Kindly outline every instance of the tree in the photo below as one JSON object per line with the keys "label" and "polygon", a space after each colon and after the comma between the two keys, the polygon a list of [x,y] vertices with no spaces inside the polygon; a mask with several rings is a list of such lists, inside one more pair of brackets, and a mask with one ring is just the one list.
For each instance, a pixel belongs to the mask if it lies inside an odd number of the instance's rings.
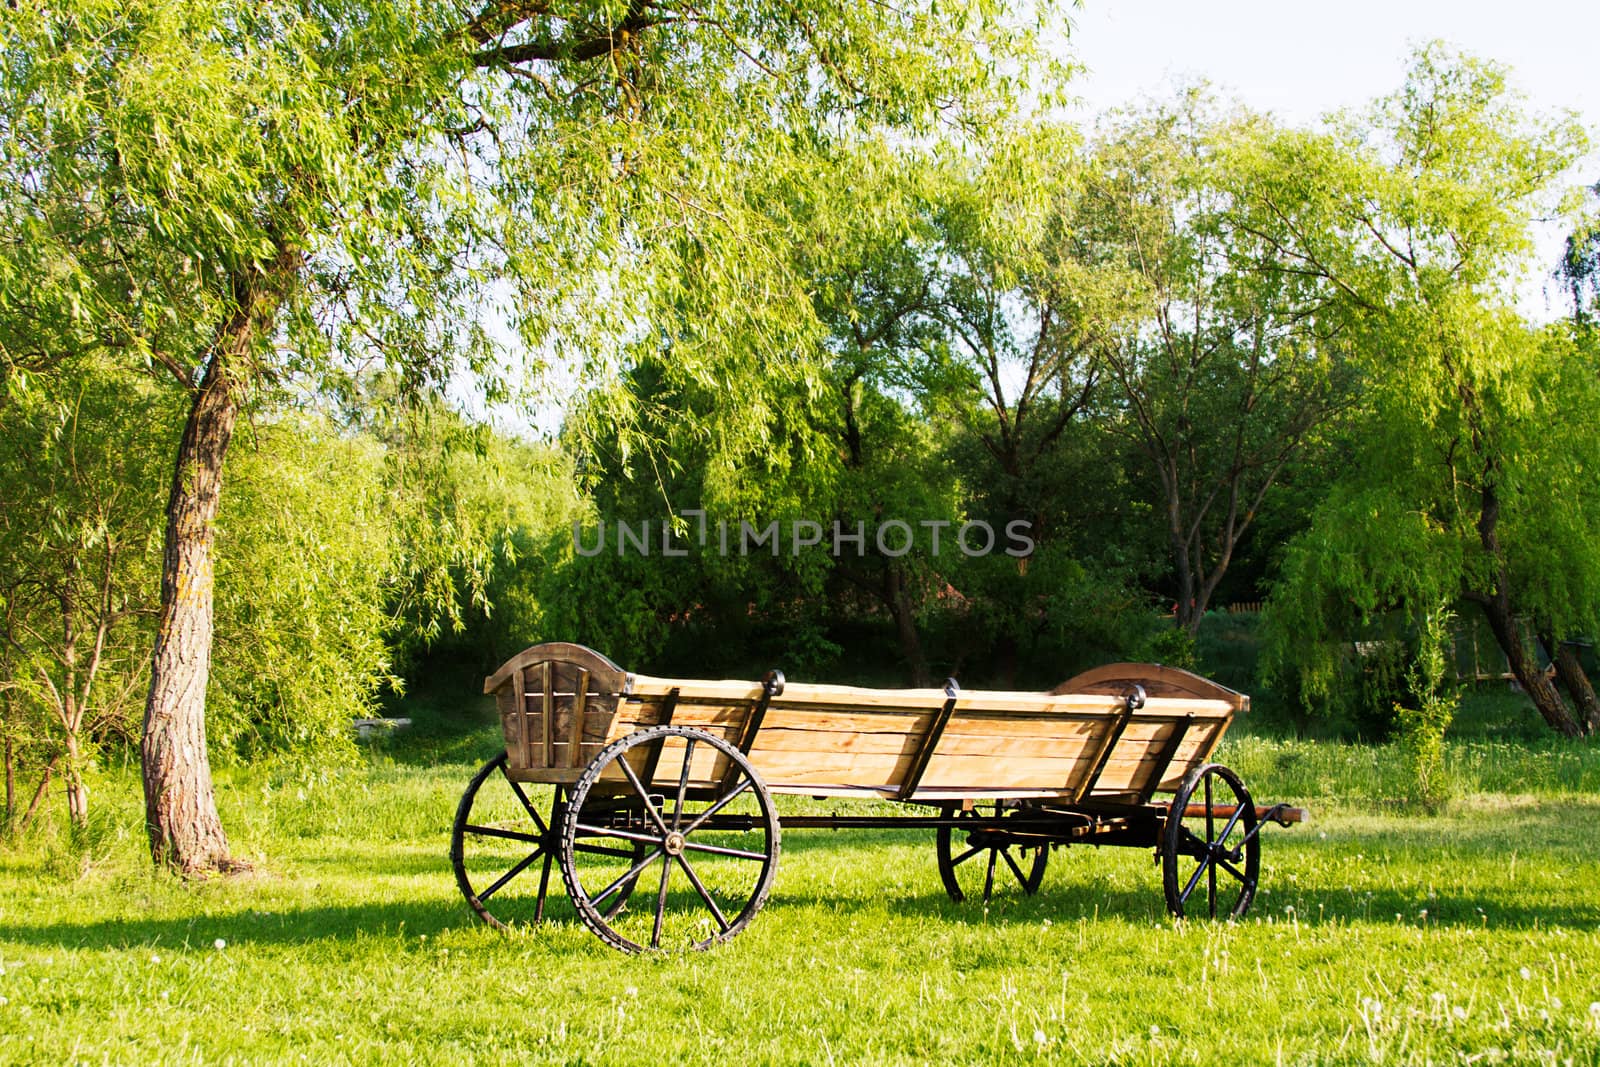
{"label": "tree", "polygon": [[1312,436],[1343,404],[1335,326],[1322,322],[1330,297],[1292,269],[1275,243],[1231,222],[1239,192],[1228,172],[1230,151],[1268,133],[1265,120],[1249,115],[1221,115],[1202,90],[1191,90],[1172,104],[1125,116],[1105,131],[1067,220],[1061,255],[1121,286],[1136,311],[1103,327],[1099,360],[1108,381],[1099,405],[1098,426],[1131,442],[1154,478],[1176,584],[1176,623],[1193,636],[1244,539],[1287,466],[1299,456]]}
{"label": "tree", "polygon": [[91,364],[76,363],[72,374],[33,390],[0,413],[0,497],[19,503],[0,512],[0,659],[0,690],[4,690],[8,782],[14,773],[17,746],[31,749],[42,774],[39,794],[59,767],[72,825],[83,828],[90,812],[85,770],[104,741],[134,736],[132,697],[144,678],[141,653],[156,600],[151,566],[159,534],[159,497],[150,479],[163,464],[159,448],[152,446],[152,429],[170,425],[175,411],[140,380]]}
{"label": "tree", "polygon": [[699,331],[677,360],[691,376],[749,371],[749,342],[787,336],[799,293],[774,301],[759,246],[761,207],[746,200],[747,178],[774,158],[805,153],[820,135],[882,122],[916,134],[980,97],[988,76],[1028,46],[983,5],[946,4],[912,10],[838,2],[809,7],[586,3],[570,10],[495,0],[467,18],[454,3],[370,1],[331,9],[294,0],[206,5],[153,0],[110,6],[85,2],[13,5],[0,70],[0,180],[7,189],[0,270],[0,339],[8,366],[47,364],[66,353],[111,350],[183,393],[190,412],[177,448],[167,512],[162,591],[142,749],[151,853],[184,872],[226,868],[232,862],[210,785],[203,704],[211,665],[215,523],[233,430],[255,387],[297,369],[335,378],[368,353],[387,359],[410,390],[438,388],[465,366],[498,385],[494,346],[476,311],[493,302],[495,276],[509,279],[520,333],[533,351],[580,352],[595,366],[656,330],[681,334],[686,317]]}
{"label": "tree", "polygon": [[[1597,445],[1590,416],[1564,403],[1544,407],[1570,372],[1560,350],[1515,313],[1515,284],[1531,252],[1530,221],[1560,194],[1562,175],[1583,150],[1583,133],[1571,119],[1547,121],[1528,116],[1496,67],[1430,46],[1416,55],[1404,89],[1331,135],[1289,134],[1262,145],[1244,172],[1252,210],[1239,224],[1275,247],[1291,270],[1327,286],[1343,304],[1351,349],[1359,359],[1365,398],[1354,433],[1360,450],[1315,516],[1313,528],[1291,545],[1273,601],[1279,661],[1312,655],[1311,681],[1326,683],[1329,663],[1315,639],[1344,630],[1356,618],[1399,607],[1421,618],[1464,598],[1481,608],[1521,685],[1554,731],[1573,736],[1582,729],[1539,664],[1522,621],[1551,617],[1554,626],[1586,626],[1600,616],[1600,603],[1578,571],[1600,561],[1588,492],[1551,500],[1549,486],[1571,486],[1575,449],[1587,456]],[[1576,522],[1562,518],[1567,507],[1581,512]]]}

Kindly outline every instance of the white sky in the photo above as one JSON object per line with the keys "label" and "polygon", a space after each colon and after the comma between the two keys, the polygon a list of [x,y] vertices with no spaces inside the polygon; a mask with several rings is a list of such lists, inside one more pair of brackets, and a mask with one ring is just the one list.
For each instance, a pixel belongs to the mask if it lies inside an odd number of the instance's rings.
{"label": "white sky", "polygon": [[[1202,78],[1249,106],[1296,125],[1309,125],[1331,111],[1362,104],[1399,88],[1413,47],[1435,39],[1510,68],[1512,85],[1524,93],[1535,112],[1577,111],[1596,142],[1600,134],[1600,0],[1342,0],[1338,3],[1279,0],[1083,0],[1067,50],[1088,68],[1072,86],[1083,102],[1077,112],[1087,126],[1099,112]],[[1547,225],[1537,243],[1542,275],[1526,279],[1521,300],[1523,313],[1540,320],[1567,313],[1560,293],[1548,283],[1566,233]],[[1600,151],[1573,175],[1585,185],[1600,180]]]}
{"label": "white sky", "polygon": [[1101,110],[1198,75],[1239,96],[1245,103],[1294,123],[1309,123],[1327,111],[1361,103],[1399,86],[1411,47],[1438,37],[1467,52],[1507,64],[1538,110],[1577,109],[1591,125],[1600,118],[1600,79],[1596,75],[1600,30],[1600,3],[1595,0],[1343,0],[1337,3],[1278,0],[1087,0],[1075,15],[1071,49],[1089,69],[1075,84],[1090,110]]}

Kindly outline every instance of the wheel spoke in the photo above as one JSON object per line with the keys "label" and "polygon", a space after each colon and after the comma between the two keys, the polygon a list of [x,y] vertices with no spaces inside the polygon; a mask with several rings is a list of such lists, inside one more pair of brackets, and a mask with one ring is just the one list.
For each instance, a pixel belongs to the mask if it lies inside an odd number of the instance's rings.
{"label": "wheel spoke", "polygon": [[718,923],[722,932],[726,932],[730,925],[722,912],[699,878],[697,874],[682,854],[675,857],[686,875],[709,909]]}
{"label": "wheel spoke", "polygon": [[990,847],[983,892],[983,899],[986,904],[992,896],[994,877],[999,849]]}
{"label": "wheel spoke", "polygon": [[1180,894],[1180,903],[1186,903],[1210,863],[1209,857],[1201,859],[1195,871]]}
{"label": "wheel spoke", "polygon": [[1209,772],[1203,776],[1205,800],[1206,837],[1208,843],[1215,840],[1214,829],[1214,822],[1212,776]]}
{"label": "wheel spoke", "polygon": [[1239,822],[1244,812],[1244,804],[1236,804],[1234,813],[1224,826],[1219,836],[1213,839],[1213,843],[1219,845],[1225,841]]}
{"label": "wheel spoke", "polygon": [[663,837],[669,832],[660,814],[652,803],[647,790],[627,760],[624,755],[615,761],[621,768],[635,791],[643,801],[646,811],[659,828]]}
{"label": "wheel spoke", "polygon": [[1008,849],[1001,849],[1001,854],[1017,879],[1020,886],[1026,889],[1028,885],[1028,879],[1013,857],[1010,854]]}
{"label": "wheel spoke", "polygon": [[635,851],[574,842],[572,848],[574,852],[582,852],[588,854],[611,856],[630,860],[635,856]]}
{"label": "wheel spoke", "polygon": [[552,852],[546,851],[539,885],[538,895],[536,900],[534,921],[537,925],[542,920],[553,856]]}
{"label": "wheel spoke", "polygon": [[486,901],[495,893],[545,853],[542,845],[518,863],[482,892],[478,893],[477,896],[480,902]]}
{"label": "wheel spoke", "polygon": [[670,872],[673,866],[669,860],[663,860],[663,867],[653,925],[651,943],[651,948],[659,948],[668,891]]}
{"label": "wheel spoke", "polygon": [[959,866],[983,850],[983,846],[977,845],[969,848],[959,856],[952,859],[950,863],[951,867]]}
{"label": "wheel spoke", "polygon": [[590,898],[591,904],[598,906],[601,902],[637,877],[642,871],[656,859],[665,855],[664,849],[659,847],[637,863],[598,894]]}
{"label": "wheel spoke", "polygon": [[523,790],[521,784],[510,777],[503,762],[500,766],[500,772],[519,800],[538,826],[541,834],[548,834],[548,828],[540,815]]}
{"label": "wheel spoke", "polygon": [[1208,864],[1208,895],[1209,917],[1214,919],[1216,915],[1217,883],[1216,861]]}
{"label": "wheel spoke", "polygon": [[542,835],[529,834],[524,832],[474,824],[467,824],[462,827],[463,832],[481,836],[500,838],[534,844],[541,844],[544,839]]}
{"label": "wheel spoke", "polygon": [[680,831],[686,837],[696,831],[708,820],[736,798],[751,788],[753,784],[753,779],[746,777],[738,786],[715,802],[712,806],[695,818],[691,824]]}
{"label": "wheel spoke", "polygon": [[1208,854],[1208,844],[1186,826],[1179,825],[1182,840],[1182,844],[1186,846],[1185,853],[1198,861]]}
{"label": "wheel spoke", "polygon": [[751,860],[764,861],[768,858],[767,854],[758,852],[705,844],[686,840],[682,846],[686,849],[719,855]]}
{"label": "wheel spoke", "polygon": [[1237,869],[1230,861],[1220,858],[1215,862],[1235,878],[1242,884],[1248,887],[1252,885],[1251,880],[1242,872]]}
{"label": "wheel spoke", "polygon": [[1253,839],[1255,839],[1263,828],[1268,825],[1268,821],[1259,821],[1248,830],[1241,842],[1240,848],[1243,849],[1247,847]]}
{"label": "wheel spoke", "polygon": [[672,828],[675,832],[680,826],[693,752],[696,741],[693,737],[687,739],[674,810]]}
{"label": "wheel spoke", "polygon": [[576,830],[584,832],[592,836],[608,837],[639,842],[646,844],[659,845],[663,842],[661,835],[655,835],[612,828],[607,828],[580,823],[576,825]]}

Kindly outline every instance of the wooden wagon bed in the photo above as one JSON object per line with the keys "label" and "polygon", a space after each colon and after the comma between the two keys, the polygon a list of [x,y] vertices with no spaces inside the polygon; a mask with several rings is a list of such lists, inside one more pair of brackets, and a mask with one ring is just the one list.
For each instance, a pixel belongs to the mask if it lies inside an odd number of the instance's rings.
{"label": "wooden wagon bed", "polygon": [[[1249,698],[1184,670],[1148,664],[1114,664],[1080,674],[1047,693],[934,688],[884,689],[790,682],[774,670],[758,681],[663,678],[627,672],[599,653],[574,643],[531,646],[488,677],[483,690],[496,697],[507,748],[470,785],[458,815],[451,853],[464,894],[485,919],[500,924],[484,902],[543,857],[535,919],[541,918],[552,859],[556,859],[581,918],[608,942],[630,950],[644,946],[617,933],[615,914],[646,866],[660,858],[663,872],[651,948],[661,943],[670,872],[677,862],[716,921],[710,938],[690,940],[701,947],[736,933],[760,905],[766,888],[753,889],[738,920],[731,922],[685,856],[763,858],[767,886],[777,857],[778,818],[769,794],[879,798],[934,807],[938,813],[924,817],[808,816],[783,818],[784,827],[919,826],[938,831],[941,875],[952,898],[964,899],[957,870],[975,856],[987,858],[986,901],[1007,866],[1026,893],[1036,890],[1048,849],[1078,841],[1155,847],[1166,865],[1167,903],[1178,915],[1208,868],[1211,911],[1216,912],[1219,869],[1242,884],[1230,912],[1241,914],[1255,893],[1257,830],[1267,819],[1287,823],[1302,815],[1285,805],[1257,809],[1235,774],[1210,761],[1235,714],[1248,710]],[[475,886],[464,853],[474,836],[536,846],[520,865],[492,884]],[[473,820],[478,792],[498,775],[533,820],[524,831]],[[583,864],[598,856],[624,868],[595,898],[583,885]],[[760,848],[695,843],[695,834],[764,835]],[[527,785],[555,787],[548,823],[528,799]],[[1191,876],[1179,870],[1186,858],[1198,868]]]}
{"label": "wooden wagon bed", "polygon": [[[1087,799],[1132,797],[1146,803],[1158,792],[1173,792],[1189,770],[1210,758],[1236,712],[1248,709],[1248,698],[1183,670],[1154,665],[1118,664],[1081,674],[1050,693],[935,689],[881,689],[787,682],[773,675],[764,681],[670,679],[628,673],[583,646],[556,644],[531,647],[502,667],[484,685],[498,700],[512,777],[524,782],[572,784],[602,748],[643,727],[668,724],[693,727],[733,743],[752,763],[772,792],[814,795],[873,795],[922,803],[985,797]],[[691,771],[691,784],[708,785],[724,776],[729,758],[707,747]],[[640,752],[635,771],[650,769]]]}

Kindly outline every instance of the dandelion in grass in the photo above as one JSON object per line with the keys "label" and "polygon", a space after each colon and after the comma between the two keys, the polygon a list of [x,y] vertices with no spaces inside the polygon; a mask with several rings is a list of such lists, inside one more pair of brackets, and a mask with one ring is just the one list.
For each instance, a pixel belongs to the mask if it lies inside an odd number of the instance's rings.
{"label": "dandelion in grass", "polygon": [[1041,1046],[1045,1045],[1048,1041],[1048,1037],[1042,1029],[1036,1028],[1033,1033],[1035,1043]]}
{"label": "dandelion in grass", "polygon": [[1519,974],[1523,980],[1531,980],[1532,976],[1531,970],[1528,967],[1524,966],[1519,969]]}
{"label": "dandelion in grass", "polygon": [[215,950],[220,951],[225,950],[227,946],[226,939],[218,938],[212,943]]}

